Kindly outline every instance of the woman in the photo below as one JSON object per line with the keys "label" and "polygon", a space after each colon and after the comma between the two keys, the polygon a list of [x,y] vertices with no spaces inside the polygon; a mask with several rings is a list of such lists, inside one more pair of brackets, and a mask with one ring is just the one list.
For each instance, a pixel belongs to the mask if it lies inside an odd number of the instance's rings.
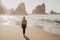
{"label": "woman", "polygon": [[27,24],[27,19],[26,21],[25,17],[23,17],[22,24],[23,34],[25,37],[25,32]]}

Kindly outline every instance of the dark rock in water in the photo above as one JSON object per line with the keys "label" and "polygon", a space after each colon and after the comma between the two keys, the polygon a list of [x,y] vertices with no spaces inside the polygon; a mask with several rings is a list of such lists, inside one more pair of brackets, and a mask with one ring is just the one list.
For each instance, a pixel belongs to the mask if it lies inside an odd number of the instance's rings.
{"label": "dark rock in water", "polygon": [[54,20],[55,22],[60,23],[60,21],[56,20]]}

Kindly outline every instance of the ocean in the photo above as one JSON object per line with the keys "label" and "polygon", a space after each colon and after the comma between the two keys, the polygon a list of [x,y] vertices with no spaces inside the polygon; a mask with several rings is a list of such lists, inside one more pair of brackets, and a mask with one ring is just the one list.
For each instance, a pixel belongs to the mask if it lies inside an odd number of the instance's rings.
{"label": "ocean", "polygon": [[33,27],[42,27],[44,31],[49,32],[51,33],[60,35],[60,14],[31,14],[29,15],[14,15],[16,16],[10,15],[0,15],[0,25],[16,25],[20,26],[21,24],[21,23],[23,16],[25,16],[27,20],[27,24],[29,24],[26,26]]}

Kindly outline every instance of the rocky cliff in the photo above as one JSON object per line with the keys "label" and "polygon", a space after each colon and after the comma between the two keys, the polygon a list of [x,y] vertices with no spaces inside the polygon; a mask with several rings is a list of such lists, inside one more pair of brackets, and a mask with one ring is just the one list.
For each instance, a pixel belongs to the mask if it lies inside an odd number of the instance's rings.
{"label": "rocky cliff", "polygon": [[36,9],[33,9],[32,14],[46,14],[45,11],[45,4],[44,3],[41,5],[36,6]]}
{"label": "rocky cliff", "polygon": [[23,3],[21,3],[16,9],[14,12],[13,10],[11,14],[16,15],[27,15],[26,9],[25,8],[25,4]]}

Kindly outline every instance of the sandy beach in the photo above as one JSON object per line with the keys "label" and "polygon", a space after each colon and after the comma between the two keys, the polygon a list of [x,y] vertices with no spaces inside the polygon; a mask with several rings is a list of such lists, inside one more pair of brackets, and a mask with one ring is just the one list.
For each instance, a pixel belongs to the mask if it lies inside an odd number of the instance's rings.
{"label": "sandy beach", "polygon": [[21,26],[11,25],[0,25],[0,40],[60,40],[60,36],[58,35],[53,34],[49,33],[46,32],[41,29],[43,28],[33,27],[27,27],[26,32],[26,36],[25,37],[23,36]]}
{"label": "sandy beach", "polygon": [[[60,0],[52,0],[54,1],[50,0],[0,0],[0,40],[60,40],[60,4],[59,6]],[[25,30],[24,31],[23,29],[22,31],[22,26],[23,28],[24,29],[25,29],[25,28],[27,25],[26,32],[26,34],[25,34],[25,33]]]}

